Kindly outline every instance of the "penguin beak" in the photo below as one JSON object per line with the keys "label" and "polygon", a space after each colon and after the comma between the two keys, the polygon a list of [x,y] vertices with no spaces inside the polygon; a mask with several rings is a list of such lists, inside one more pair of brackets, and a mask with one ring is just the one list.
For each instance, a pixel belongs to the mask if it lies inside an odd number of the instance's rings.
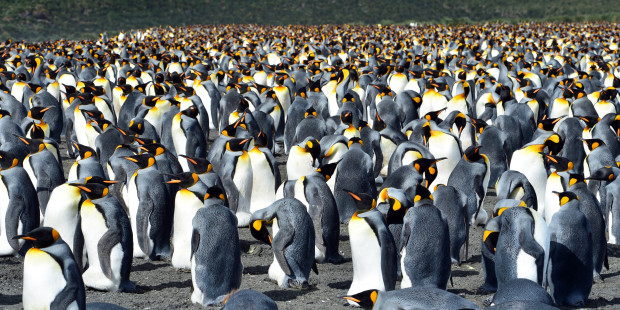
{"label": "penguin beak", "polygon": [[135,162],[133,163],[138,163],[138,160],[134,158],[130,157],[121,157],[123,158],[130,161]]}
{"label": "penguin beak", "polygon": [[36,241],[38,239],[25,235],[17,235],[12,238],[14,240],[15,240],[19,239],[32,241]]}
{"label": "penguin beak", "polygon": [[172,179],[174,180],[171,180],[164,183],[171,184],[177,184],[181,183],[181,180],[177,179]]}
{"label": "penguin beak", "polygon": [[353,297],[345,296],[341,297],[344,299],[350,300],[357,303],[360,303],[361,301]]}

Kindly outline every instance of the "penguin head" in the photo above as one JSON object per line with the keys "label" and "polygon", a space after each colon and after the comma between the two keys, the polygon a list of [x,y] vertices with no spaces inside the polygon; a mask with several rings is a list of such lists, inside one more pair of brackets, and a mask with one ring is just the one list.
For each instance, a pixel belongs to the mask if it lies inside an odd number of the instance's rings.
{"label": "penguin head", "polygon": [[141,151],[146,152],[152,155],[153,156],[158,156],[164,154],[166,151],[166,149],[162,144],[158,143],[144,143],[146,144],[142,144],[139,148]]}
{"label": "penguin head", "polygon": [[587,130],[593,128],[600,120],[601,119],[595,116],[581,116],[577,118],[581,119],[580,120],[584,121],[584,122],[586,126],[585,130]]}
{"label": "penguin head", "polygon": [[129,124],[129,129],[135,133],[135,134],[142,135],[144,132],[145,128],[144,124],[144,120],[140,118],[135,119],[135,118],[131,120]]}
{"label": "penguin head", "polygon": [[474,162],[478,161],[483,158],[479,151],[481,147],[482,146],[480,146],[473,145],[468,147],[465,151],[463,155],[463,158],[469,162]]}
{"label": "penguin head", "polygon": [[363,140],[362,142],[361,138],[356,137],[352,137],[348,142],[348,147],[350,148],[355,145],[359,146],[363,146]]}
{"label": "penguin head", "polygon": [[218,199],[225,203],[227,199],[225,192],[219,186],[215,185],[213,186],[208,188],[207,192],[205,193],[204,200],[211,199]]}
{"label": "penguin head", "polygon": [[10,112],[9,112],[6,110],[0,109],[0,118],[5,117],[9,117],[10,119],[11,115]]}
{"label": "penguin head", "polygon": [[413,201],[414,201],[414,205],[419,205],[424,203],[428,203],[433,204],[434,199],[432,195],[429,190],[425,187],[419,184],[417,185],[416,186],[416,190],[415,195]]}
{"label": "penguin head", "polygon": [[199,180],[198,174],[195,172],[182,172],[184,173],[166,175],[170,177],[170,180],[165,183],[170,184],[177,184],[183,188],[187,188],[192,186],[196,184]]}
{"label": "penguin head", "polygon": [[89,176],[84,179],[84,183],[87,184],[95,183],[104,185],[109,186],[109,185],[117,183],[119,181],[110,180],[106,180],[106,179],[99,176]]}
{"label": "penguin head", "polygon": [[590,151],[594,151],[597,148],[606,144],[600,139],[582,139],[582,140],[586,145]]}
{"label": "penguin head", "polygon": [[69,183],[69,185],[79,188],[81,191],[87,198],[92,200],[102,198],[108,195],[109,191],[108,186],[111,184],[101,183],[88,183],[84,184],[74,183]]}
{"label": "penguin head", "polygon": [[306,90],[303,86],[302,88],[299,88],[295,93],[295,97],[307,98]]}
{"label": "penguin head", "polygon": [[192,105],[185,109],[180,112],[182,114],[189,117],[193,118],[197,118],[197,117],[199,113],[197,108],[193,103]]}
{"label": "penguin head", "polygon": [[16,156],[11,153],[4,151],[0,151],[0,171],[5,170],[11,169],[19,164],[19,160]]}
{"label": "penguin head", "polygon": [[557,172],[558,171],[562,172],[564,171],[568,171],[573,169],[573,163],[567,158],[555,155],[545,154],[547,153],[541,153],[546,164],[549,165],[554,166]]}
{"label": "penguin head", "polygon": [[98,157],[95,150],[90,147],[85,145],[79,144],[77,142],[73,142],[73,144],[78,151],[79,153],[80,158],[83,160],[93,156]]}
{"label": "penguin head", "polygon": [[325,179],[325,181],[329,181],[329,180],[333,175],[336,169],[338,164],[340,161],[336,162],[335,162],[323,165],[317,169],[317,173],[318,171]]}
{"label": "penguin head", "polygon": [[343,103],[350,102],[355,102],[356,100],[354,96],[350,93],[346,93],[343,99],[342,100]]}
{"label": "penguin head", "polygon": [[373,290],[369,290],[363,291],[353,295],[347,296],[342,296],[342,298],[352,301],[358,304],[361,308],[366,309],[371,309],[373,308],[378,296],[379,291],[374,289]]}
{"label": "penguin head", "polygon": [[508,199],[503,199],[499,201],[498,201],[494,207],[492,218],[501,216],[502,213],[508,209],[514,207],[527,207],[527,205],[524,200]]}
{"label": "penguin head", "polygon": [[422,126],[422,138],[425,146],[428,147],[429,140],[431,136],[431,130],[432,132],[431,126],[429,121],[426,121]]}
{"label": "penguin head", "polygon": [[142,153],[142,154],[130,156],[122,157],[123,158],[132,162],[133,162],[138,165],[139,169],[144,169],[150,167],[154,165],[156,161],[152,154],[148,153]]}
{"label": "penguin head", "polygon": [[226,137],[234,138],[236,136],[237,128],[240,126],[245,126],[244,124],[240,124],[236,122],[227,126],[223,129],[222,128],[221,135],[222,135]]}
{"label": "penguin head", "polygon": [[43,117],[46,111],[48,111],[56,107],[52,106],[48,107],[40,107],[36,106],[38,107],[32,107],[28,112],[28,117],[33,118],[31,119],[41,120]]}
{"label": "penguin head", "polygon": [[151,108],[155,106],[157,102],[160,98],[159,96],[147,96],[143,98],[142,103],[145,106],[149,108]]}
{"label": "penguin head", "polygon": [[538,124],[538,128],[539,128],[545,131],[553,131],[553,130],[555,126],[564,116],[563,116],[556,118],[547,118],[546,115],[544,115],[542,121]]}
{"label": "penguin head", "polygon": [[485,247],[494,255],[496,251],[497,242],[499,237],[500,229],[499,224],[499,220],[495,219],[492,219],[486,224],[482,240]]}
{"label": "penguin head", "polygon": [[351,111],[342,111],[340,117],[341,123],[345,124],[346,125],[351,125],[353,121],[353,115]]}
{"label": "penguin head", "polygon": [[443,120],[439,119],[439,114],[440,114],[448,108],[442,108],[442,109],[435,111],[427,112],[429,113],[425,114],[423,118],[427,120],[428,121],[434,121],[435,123],[439,123]]}
{"label": "penguin head", "polygon": [[608,166],[606,167],[600,168],[592,173],[587,179],[590,180],[613,181],[618,176],[614,174],[614,171],[612,167]]}
{"label": "penguin head", "polygon": [[30,139],[23,137],[15,135],[17,137],[26,145],[30,154],[35,154],[40,152],[44,150],[45,149],[45,145],[42,140]]}
{"label": "penguin head", "polygon": [[33,121],[30,129],[29,132],[31,139],[34,139],[41,140],[45,138],[45,133],[41,126]]}
{"label": "penguin head", "polygon": [[435,180],[437,176],[437,172],[436,163],[447,158],[444,157],[442,158],[435,159],[421,158],[416,159],[412,163],[413,167],[423,176],[427,183],[427,184],[431,184]]}
{"label": "penguin head", "polygon": [[27,234],[14,236],[13,239],[21,239],[31,241],[33,247],[39,249],[48,247],[52,245],[60,239],[60,235],[54,228],[42,226],[34,229]]}
{"label": "penguin head", "polygon": [[266,223],[268,223],[264,220],[260,219],[259,220],[255,220],[250,223],[250,231],[253,237],[258,240],[270,245],[272,244],[272,239],[268,230],[267,231]]}
{"label": "penguin head", "polygon": [[471,124],[474,126],[476,133],[481,134],[482,134],[484,130],[488,125],[485,121],[471,117]]}
{"label": "penguin head", "polygon": [[321,149],[320,144],[318,140],[312,137],[310,137],[303,140],[305,141],[298,145],[304,150],[304,151],[310,154],[313,160],[314,165],[317,161],[321,164]]}
{"label": "penguin head", "polygon": [[457,113],[452,124],[457,127],[458,133],[457,137],[459,137],[460,138],[463,131],[467,126],[468,122],[467,123],[467,118],[464,113],[458,112],[460,113]]}
{"label": "penguin head", "polygon": [[572,173],[570,174],[569,175],[569,183],[568,181],[569,187],[579,183],[584,183],[585,185],[585,179],[583,175],[584,174]]}
{"label": "penguin head", "polygon": [[401,201],[398,197],[395,197],[389,193],[389,188],[385,188],[379,193],[379,198],[380,204],[388,204],[388,209],[386,217],[386,221],[388,224],[403,224],[403,219],[407,211],[408,206],[405,205],[405,202]]}
{"label": "penguin head", "polygon": [[226,142],[226,150],[232,152],[242,152],[246,150],[246,146],[249,139],[239,139],[235,138],[230,140]]}
{"label": "penguin head", "polygon": [[316,118],[318,118],[318,115],[316,111],[312,106],[305,111],[305,113],[304,117],[307,118],[312,116]]}
{"label": "penguin head", "polygon": [[543,142],[544,146],[547,147],[549,154],[559,154],[563,147],[564,143],[563,139],[557,134],[555,133],[550,136]]}
{"label": "penguin head", "polygon": [[357,211],[357,213],[361,213],[369,211],[375,208],[376,206],[376,201],[374,198],[367,194],[363,193],[355,193],[345,189],[342,190],[347,193],[351,196],[355,203]]}
{"label": "penguin head", "polygon": [[211,164],[207,159],[195,157],[192,157],[184,155],[178,155],[186,159],[194,171],[200,175],[212,171],[213,168]]}
{"label": "penguin head", "polygon": [[579,197],[573,192],[567,191],[559,193],[561,192],[558,192],[554,191],[553,193],[557,195],[560,201],[560,206],[563,206],[572,201],[579,201]]}

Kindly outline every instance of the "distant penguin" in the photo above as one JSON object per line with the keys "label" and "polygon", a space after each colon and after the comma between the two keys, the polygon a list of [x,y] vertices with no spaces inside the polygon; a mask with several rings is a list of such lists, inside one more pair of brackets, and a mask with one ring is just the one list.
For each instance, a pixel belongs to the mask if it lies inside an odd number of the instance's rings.
{"label": "distant penguin", "polygon": [[166,183],[179,185],[180,187],[175,196],[173,223],[171,241],[172,252],[171,257],[171,262],[173,267],[178,268],[190,269],[191,265],[190,257],[191,253],[191,236],[192,232],[190,223],[198,210],[204,206],[204,198],[208,188],[200,180],[196,173],[189,172],[185,172],[177,175],[169,175],[169,179]]}
{"label": "distant penguin", "polygon": [[85,286],[100,290],[125,292],[135,290],[135,285],[129,279],[133,254],[132,234],[130,221],[125,211],[117,198],[110,195],[107,186],[100,183],[93,183],[81,184],[71,183],[70,185],[80,188],[87,198],[80,206],[81,229],[84,237],[84,244],[88,257],[88,268],[82,275]]}
{"label": "distant penguin", "polygon": [[483,232],[481,248],[482,264],[484,275],[484,283],[478,288],[478,292],[489,293],[495,292],[497,289],[497,278],[495,268],[495,256],[498,238],[500,231],[500,226],[501,222],[499,217],[494,217],[488,221]]}
{"label": "distant penguin", "polygon": [[468,240],[468,228],[466,206],[467,200],[467,196],[453,187],[440,185],[433,191],[434,205],[440,210],[448,225],[450,240],[450,254],[452,262],[460,265],[462,261],[467,260],[466,251]]}
{"label": "distant penguin", "polygon": [[124,157],[124,159],[138,165],[138,169],[128,179],[128,183],[124,186],[122,196],[128,210],[133,236],[133,257],[145,257],[153,260],[170,257],[170,237],[172,225],[172,202],[165,186],[163,177],[155,165],[155,159],[149,152],[144,154]]}
{"label": "distant penguin", "polygon": [[369,290],[363,291],[356,294],[342,297],[358,304],[364,309],[382,310],[401,309],[469,309],[479,310],[480,309],[476,304],[460,296],[442,289],[430,287],[411,287],[409,288],[391,291]]}
{"label": "distant penguin", "polygon": [[620,178],[617,177],[620,175],[620,169],[615,167],[609,166],[597,170],[593,172],[589,179],[593,180],[606,181],[605,189],[606,195],[604,205],[601,200],[601,207],[605,217],[608,237],[608,243],[615,245],[619,244],[620,238],[620,212],[620,186]]}
{"label": "distant penguin", "polygon": [[23,235],[17,235],[12,238],[26,240],[32,242],[32,247],[26,254],[24,260],[23,290],[22,301],[24,309],[56,308],[61,309],[86,309],[85,302],[85,291],[79,267],[76,263],[70,249],[55,230],[49,227],[39,227]]}
{"label": "distant penguin", "polygon": [[287,165],[286,163],[288,180],[296,180],[301,177],[315,172],[321,163],[320,158],[321,147],[318,140],[312,137],[308,137],[303,141],[294,146],[292,146],[288,156]]}
{"label": "distant penguin", "polygon": [[74,146],[75,146],[79,153],[79,159],[74,162],[69,171],[68,180],[75,180],[92,176],[98,176],[96,177],[107,178],[104,171],[99,161],[99,159],[94,149],[84,145],[79,144],[74,142]]}
{"label": "distant penguin", "polygon": [[537,204],[539,207],[544,205],[545,193],[545,189],[547,178],[547,171],[545,166],[543,157],[541,153],[546,145],[540,144],[534,144],[532,145],[527,145],[518,150],[513,153],[509,167],[509,170],[514,170],[520,172],[527,177],[528,180],[536,192]]}
{"label": "distant penguin", "polygon": [[251,162],[251,158],[246,150],[246,146],[248,139],[233,139],[226,142],[226,150],[220,162],[220,167],[217,171],[220,176],[223,185],[227,195],[230,207],[237,216],[239,227],[243,227],[249,224],[250,216],[250,202],[252,191],[253,176]]}
{"label": "distant penguin", "polygon": [[550,256],[548,275],[548,282],[551,294],[558,305],[581,306],[585,305],[591,290],[593,282],[592,241],[590,234],[590,226],[586,217],[579,209],[579,197],[573,192],[557,193],[561,206],[559,211],[553,217],[549,226],[550,242]]}
{"label": "distant penguin", "polygon": [[250,214],[256,211],[266,207],[276,201],[275,193],[281,182],[280,174],[275,157],[267,147],[268,146],[266,134],[261,131],[254,140],[254,147],[248,151],[250,157],[252,173],[252,191],[249,208]]}
{"label": "distant penguin", "polygon": [[[451,275],[450,239],[448,226],[440,211],[433,203],[433,197],[427,189],[422,186],[418,185],[416,189],[414,200],[414,206],[408,210],[403,220],[404,224],[399,247],[401,254],[401,266],[403,277],[400,288],[405,288],[413,286],[436,287],[445,290]],[[426,241],[432,239],[437,241],[432,246]]]}
{"label": "distant penguin", "polygon": [[[350,238],[351,254],[353,266],[353,279],[347,295],[351,296],[366,290],[373,289],[381,291],[389,291],[395,289],[397,273],[397,247],[382,214],[375,209],[376,203],[375,199],[365,194],[359,193],[347,192],[355,202],[356,210],[348,224],[348,229]],[[356,305],[355,301],[350,300],[349,304]]]}
{"label": "distant penguin", "polygon": [[191,301],[205,306],[221,303],[228,293],[239,288],[241,284],[243,267],[241,260],[241,252],[237,227],[237,219],[230,209],[221,204],[199,209],[192,221],[193,232],[191,238],[191,271],[193,290]]}
{"label": "distant penguin", "polygon": [[[307,289],[309,275],[312,268],[318,273],[314,259],[315,235],[312,221],[304,205],[299,201],[293,198],[282,198],[271,205],[252,214],[250,222],[250,230],[253,236],[257,239],[271,245],[274,253],[274,260],[269,269],[269,278],[277,282],[280,287],[287,288],[291,287],[301,289]],[[267,230],[266,222],[274,220],[273,231],[273,239]]]}
{"label": "distant penguin", "polygon": [[0,216],[3,220],[0,232],[0,256],[6,256],[19,254],[23,255],[30,246],[23,241],[15,239],[12,237],[22,234],[39,226],[40,221],[39,217],[40,213],[36,196],[36,191],[25,170],[19,166],[19,160],[12,154],[0,150]]}

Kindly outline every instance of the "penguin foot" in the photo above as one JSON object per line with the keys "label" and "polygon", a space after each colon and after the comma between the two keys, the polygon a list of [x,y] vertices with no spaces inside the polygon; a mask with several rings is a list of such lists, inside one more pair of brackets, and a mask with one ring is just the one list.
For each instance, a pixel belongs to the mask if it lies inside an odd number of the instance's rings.
{"label": "penguin foot", "polygon": [[344,263],[345,260],[343,256],[339,254],[336,254],[326,260],[327,263],[338,264]]}
{"label": "penguin foot", "polygon": [[595,274],[593,277],[593,282],[596,283],[604,283],[604,281],[600,274]]}
{"label": "penguin foot", "polygon": [[476,294],[482,295],[491,294],[495,293],[497,290],[497,289],[498,288],[494,287],[489,286],[491,285],[485,284],[481,286],[476,290]]}
{"label": "penguin foot", "polygon": [[302,290],[305,290],[309,288],[308,281],[304,280],[288,279],[288,286],[291,288]]}
{"label": "penguin foot", "polygon": [[492,296],[488,298],[483,301],[483,306],[486,307],[490,307],[492,305],[493,299],[494,296]]}
{"label": "penguin foot", "polygon": [[128,281],[123,283],[122,283],[119,285],[118,292],[132,292],[136,290],[136,286],[134,282],[130,281]]}

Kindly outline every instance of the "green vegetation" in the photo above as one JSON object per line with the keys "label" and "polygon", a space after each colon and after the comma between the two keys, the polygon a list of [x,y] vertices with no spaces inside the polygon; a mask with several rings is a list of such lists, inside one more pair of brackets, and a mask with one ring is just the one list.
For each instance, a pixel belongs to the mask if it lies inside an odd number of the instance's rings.
{"label": "green vegetation", "polygon": [[102,30],[114,34],[122,30],[169,25],[218,24],[242,23],[273,24],[354,24],[429,22],[450,24],[492,21],[517,22],[524,20],[539,20],[561,22],[601,20],[615,22],[620,20],[620,9],[617,0],[518,0],[497,0],[492,2],[485,0],[440,0],[436,1],[416,0],[306,0],[302,1],[280,0],[263,1],[241,0],[188,0],[184,1],[166,0],[136,0],[132,1],[110,0],[37,0],[19,1],[0,0],[0,40],[11,39],[36,41],[45,40],[95,38]]}

